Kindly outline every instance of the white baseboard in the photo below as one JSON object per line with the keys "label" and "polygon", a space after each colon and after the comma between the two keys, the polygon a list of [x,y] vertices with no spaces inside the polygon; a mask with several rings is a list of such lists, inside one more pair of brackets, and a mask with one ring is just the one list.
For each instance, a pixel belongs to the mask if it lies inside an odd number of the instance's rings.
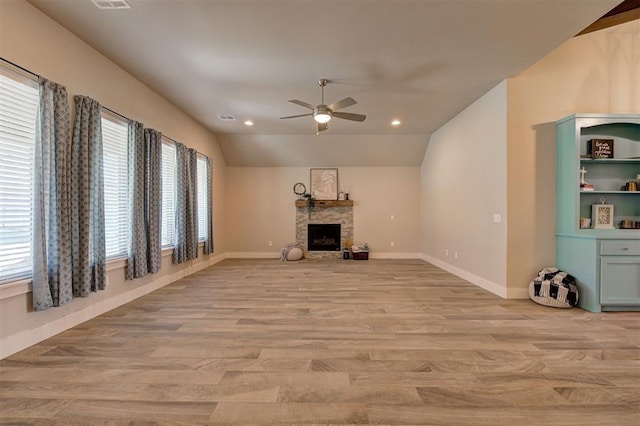
{"label": "white baseboard", "polygon": [[97,302],[81,310],[73,312],[60,318],[35,328],[16,333],[5,338],[0,341],[0,360],[31,346],[91,319],[152,292],[193,273],[208,267],[224,259],[225,254],[212,256],[207,262],[199,262],[176,273],[163,276],[145,285]]}
{"label": "white baseboard", "polygon": [[369,258],[374,259],[422,259],[422,253],[392,252],[369,252]]}
{"label": "white baseboard", "polygon": [[225,258],[242,259],[272,259],[270,258],[280,259],[281,254],[278,250],[278,252],[229,252],[225,253]]}
{"label": "white baseboard", "polygon": [[424,254],[422,254],[421,259],[436,266],[486,290],[502,298],[509,298],[509,293],[507,288],[460,268],[454,266],[440,260]]}

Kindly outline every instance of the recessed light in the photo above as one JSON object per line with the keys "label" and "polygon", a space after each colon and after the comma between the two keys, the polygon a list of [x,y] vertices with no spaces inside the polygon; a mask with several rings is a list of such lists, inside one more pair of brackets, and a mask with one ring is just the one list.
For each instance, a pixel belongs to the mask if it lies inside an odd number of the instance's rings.
{"label": "recessed light", "polygon": [[253,121],[249,120],[245,120],[247,121],[244,121],[244,124],[247,126],[252,126],[254,125]]}
{"label": "recessed light", "polygon": [[401,121],[396,119],[391,122],[392,127],[393,126],[399,126],[401,123]]}

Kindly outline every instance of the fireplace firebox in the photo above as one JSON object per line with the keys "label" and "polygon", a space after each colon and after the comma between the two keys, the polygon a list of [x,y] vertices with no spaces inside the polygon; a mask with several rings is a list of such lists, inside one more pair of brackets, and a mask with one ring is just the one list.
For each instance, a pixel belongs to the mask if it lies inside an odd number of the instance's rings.
{"label": "fireplace firebox", "polygon": [[341,224],[308,224],[308,237],[307,239],[308,245],[307,249],[310,251],[341,251]]}

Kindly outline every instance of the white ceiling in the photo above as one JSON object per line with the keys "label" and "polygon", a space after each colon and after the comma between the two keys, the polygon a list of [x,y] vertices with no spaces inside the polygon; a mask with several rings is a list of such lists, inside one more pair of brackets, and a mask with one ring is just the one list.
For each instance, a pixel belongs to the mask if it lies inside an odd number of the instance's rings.
{"label": "white ceiling", "polygon": [[[29,0],[31,3],[216,133],[229,166],[419,166],[430,134],[503,79],[519,73],[614,7],[620,0],[317,0],[128,0],[131,10],[99,10],[88,0]],[[325,90],[327,104],[351,95],[359,103],[343,111],[367,114],[367,120],[362,123],[333,119],[326,131],[317,137],[312,117],[284,120],[277,117],[309,112],[287,100],[298,99],[314,104],[320,103],[319,78],[332,80]],[[219,121],[217,114],[231,114],[239,119],[234,122]],[[398,129],[389,124],[395,117],[403,122]],[[249,118],[256,124],[249,129],[242,122]]]}

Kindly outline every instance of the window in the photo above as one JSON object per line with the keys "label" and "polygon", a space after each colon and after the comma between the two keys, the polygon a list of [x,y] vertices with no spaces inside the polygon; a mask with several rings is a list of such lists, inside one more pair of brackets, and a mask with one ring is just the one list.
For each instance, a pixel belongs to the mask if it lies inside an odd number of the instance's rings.
{"label": "window", "polygon": [[176,147],[173,142],[163,139],[161,157],[162,200],[162,205],[161,218],[162,222],[161,227],[161,245],[164,247],[173,246],[175,243],[175,208],[176,152]]}
{"label": "window", "polygon": [[208,220],[209,202],[207,194],[207,165],[206,158],[198,154],[197,161],[197,200],[198,204],[197,209],[198,231],[198,240],[204,240],[207,238],[208,230]]}
{"label": "window", "polygon": [[39,91],[37,82],[5,68],[0,68],[0,281],[29,277],[32,271],[31,256],[33,197],[33,174],[36,118],[39,100]]}
{"label": "window", "polygon": [[102,118],[103,152],[104,186],[105,243],[106,257],[110,258],[126,256],[128,251],[128,242],[130,229],[129,210],[130,209],[128,175],[128,124],[103,111]]}

